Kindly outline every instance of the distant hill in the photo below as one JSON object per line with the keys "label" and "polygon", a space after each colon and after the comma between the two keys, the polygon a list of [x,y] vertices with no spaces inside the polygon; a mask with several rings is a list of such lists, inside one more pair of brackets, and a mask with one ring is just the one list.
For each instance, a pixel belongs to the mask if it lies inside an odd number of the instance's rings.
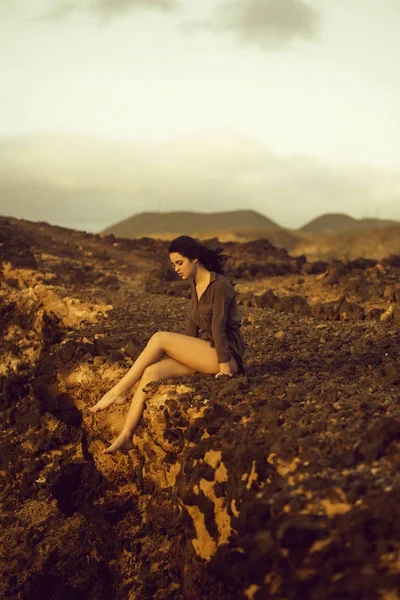
{"label": "distant hill", "polygon": [[323,234],[321,233],[329,234],[383,228],[398,225],[400,224],[399,222],[391,220],[383,220],[371,218],[355,219],[345,214],[333,214],[324,214],[314,219],[298,230],[301,232],[312,233]]}
{"label": "distant hill", "polygon": [[190,235],[199,234],[203,232],[215,232],[223,233],[232,232],[239,235],[242,230],[248,235],[249,230],[255,229],[259,232],[269,230],[282,230],[279,225],[261,214],[251,210],[240,210],[231,212],[211,213],[185,212],[157,213],[153,212],[140,213],[105,229],[102,233],[113,234],[118,237],[131,238],[149,236],[153,237],[158,234],[166,235],[172,232],[176,235],[186,234]]}
{"label": "distant hill", "polygon": [[[296,236],[284,229],[276,229],[236,228],[236,231],[228,230],[206,230],[189,232],[189,235],[201,240],[208,240],[217,238],[221,243],[232,242],[245,243],[251,241],[262,239],[266,239],[278,248],[284,248],[290,252],[294,248],[307,236]],[[148,235],[148,237],[164,240],[172,240],[183,232],[167,232],[165,233]]]}
{"label": "distant hill", "polygon": [[359,257],[372,258],[379,260],[390,255],[400,255],[400,224],[390,227],[381,227],[369,230],[351,231],[328,235],[323,233],[317,234],[311,234],[300,242],[290,251],[294,255],[298,255],[305,254],[309,262],[320,260],[324,260],[329,261],[337,258],[342,259],[353,260]]}

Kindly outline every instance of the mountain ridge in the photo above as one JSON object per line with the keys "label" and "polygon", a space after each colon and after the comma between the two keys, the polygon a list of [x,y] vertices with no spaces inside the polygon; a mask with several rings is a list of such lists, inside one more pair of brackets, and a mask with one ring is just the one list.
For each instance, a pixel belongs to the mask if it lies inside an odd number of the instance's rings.
{"label": "mountain ridge", "polygon": [[380,229],[400,225],[399,221],[384,219],[369,218],[357,219],[343,213],[326,213],[318,216],[297,229],[282,226],[268,217],[254,210],[245,210],[223,211],[216,213],[188,211],[154,212],[141,212],[109,226],[100,232],[106,234],[113,234],[119,237],[125,237],[129,238],[143,236],[153,237],[160,233],[164,236],[169,234],[178,235],[184,234],[193,235],[217,231],[221,233],[228,233],[247,238],[251,237],[253,231],[263,235],[269,231],[285,231],[290,235],[309,233],[310,234],[335,234],[372,229]]}
{"label": "mountain ridge", "polygon": [[253,228],[260,229],[285,229],[273,221],[255,210],[236,210],[234,211],[224,211],[213,213],[203,213],[191,211],[157,212],[145,212],[139,213],[106,228],[100,233],[111,234],[121,237],[135,237],[139,235],[175,232],[189,233],[194,231],[199,232],[212,229],[224,231],[234,228],[245,229]]}
{"label": "mountain ridge", "polygon": [[312,233],[337,233],[380,228],[390,227],[400,224],[398,221],[386,219],[370,218],[368,217],[360,219],[356,219],[343,213],[325,213],[313,219],[300,228],[299,231],[302,231]]}

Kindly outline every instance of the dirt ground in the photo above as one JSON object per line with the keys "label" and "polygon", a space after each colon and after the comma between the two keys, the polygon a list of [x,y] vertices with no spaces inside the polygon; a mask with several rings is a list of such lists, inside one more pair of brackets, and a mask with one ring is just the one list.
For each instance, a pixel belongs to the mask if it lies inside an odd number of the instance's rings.
{"label": "dirt ground", "polygon": [[1,512],[0,597],[5,599],[88,600],[195,599],[300,600],[400,599],[400,255],[382,259],[308,263],[306,257],[293,258],[267,241],[225,244],[228,277],[236,283],[246,344],[246,375],[225,381],[202,375],[150,384],[146,409],[131,451],[106,456],[101,453],[122,426],[128,406],[115,406],[94,415],[87,410],[128,370],[152,334],[159,330],[183,332],[188,306],[188,284],[177,281],[168,264],[167,242],[148,239],[124,240],[0,217],[0,404]]}

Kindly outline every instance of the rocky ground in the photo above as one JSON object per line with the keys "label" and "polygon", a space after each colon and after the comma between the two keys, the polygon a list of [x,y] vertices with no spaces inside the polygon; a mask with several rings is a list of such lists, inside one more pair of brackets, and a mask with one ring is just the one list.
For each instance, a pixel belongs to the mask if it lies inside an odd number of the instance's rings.
{"label": "rocky ground", "polygon": [[0,431],[2,536],[0,598],[62,600],[218,599],[393,600],[400,599],[400,381],[400,256],[383,259],[308,263],[305,257],[292,258],[266,241],[226,244],[229,277],[236,282],[247,346],[247,375],[223,381],[202,375],[150,385],[146,411],[137,432],[135,450],[104,456],[102,452],[122,425],[127,406],[115,406],[94,415],[87,410],[128,370],[151,335],[158,330],[183,331],[188,304],[188,285],[176,280],[168,265],[167,243],[150,239],[124,240],[0,217],[0,382],[2,418]]}

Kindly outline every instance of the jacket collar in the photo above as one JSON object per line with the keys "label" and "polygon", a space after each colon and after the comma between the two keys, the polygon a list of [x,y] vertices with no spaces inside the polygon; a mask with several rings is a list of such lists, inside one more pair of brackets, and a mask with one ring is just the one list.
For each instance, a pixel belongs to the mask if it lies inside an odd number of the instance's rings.
{"label": "jacket collar", "polygon": [[[216,272],[212,271],[211,270],[210,280],[209,284],[210,284],[215,281],[216,281],[217,277],[217,276]],[[195,286],[195,281],[193,277],[192,282],[192,286]]]}

